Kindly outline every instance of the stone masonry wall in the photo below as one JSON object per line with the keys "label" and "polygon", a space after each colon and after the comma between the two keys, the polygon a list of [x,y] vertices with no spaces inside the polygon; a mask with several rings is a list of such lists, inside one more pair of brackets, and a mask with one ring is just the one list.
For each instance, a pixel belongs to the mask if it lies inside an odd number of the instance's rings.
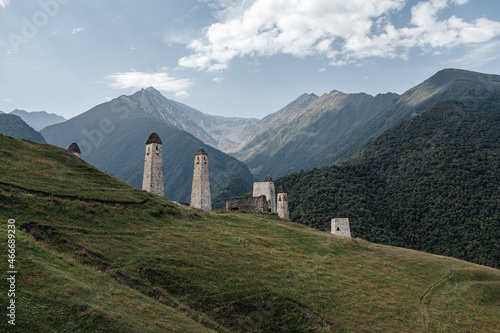
{"label": "stone masonry wall", "polygon": [[289,219],[289,211],[288,206],[287,193],[278,193],[277,198],[277,212],[279,217],[283,219]]}
{"label": "stone masonry wall", "polygon": [[196,154],[195,158],[193,176],[192,188],[190,206],[196,208],[207,210],[211,210],[211,199],[209,179],[208,162],[208,157],[205,152],[205,154]]}
{"label": "stone masonry wall", "polygon": [[268,213],[268,203],[265,196],[264,195],[256,197],[234,198],[228,198],[226,201],[226,209],[231,210],[236,210],[249,212],[264,213]]}
{"label": "stone masonry wall", "polygon": [[163,170],[162,151],[162,145],[156,143],[146,144],[146,150],[144,168],[143,182],[142,189],[157,195],[164,196]]}
{"label": "stone masonry wall", "polygon": [[347,218],[335,218],[331,220],[331,233],[339,236],[348,237],[350,238],[351,236],[350,228],[349,223],[349,219]]}
{"label": "stone masonry wall", "polygon": [[265,195],[268,202],[269,208],[271,213],[276,213],[276,196],[274,184],[275,183],[266,181],[267,182],[254,182],[253,191],[253,196],[256,197],[263,195]]}

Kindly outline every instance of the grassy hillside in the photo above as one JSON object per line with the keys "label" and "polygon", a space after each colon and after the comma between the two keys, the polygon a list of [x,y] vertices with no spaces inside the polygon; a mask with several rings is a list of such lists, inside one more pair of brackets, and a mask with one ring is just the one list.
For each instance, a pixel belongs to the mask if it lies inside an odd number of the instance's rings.
{"label": "grassy hillside", "polygon": [[500,260],[500,101],[492,101],[480,107],[454,102],[444,102],[438,103],[417,117],[385,133],[375,141],[339,166],[318,169],[294,174],[277,180],[287,188],[292,220],[323,230],[330,230],[329,220],[334,217],[350,217],[352,235],[379,243],[410,248],[454,257],[499,268]]}
{"label": "grassy hillside", "polygon": [[[1,254],[6,259],[6,219],[16,219],[16,267],[17,271],[16,329],[21,332],[152,332],[159,331],[176,332],[346,332],[359,331],[382,332],[425,332],[424,321],[431,331],[459,331],[492,332],[500,326],[499,305],[500,271],[454,259],[403,249],[373,244],[359,239],[345,239],[266,215],[199,211],[176,205],[163,198],[147,194],[99,171],[59,148],[0,136],[0,213],[2,241]],[[0,272],[1,287],[7,291],[6,270]],[[29,158],[20,158],[18,150],[24,150]],[[6,298],[2,296],[0,307],[6,309]],[[0,324],[3,330],[9,329],[5,320]],[[34,165],[42,165],[40,171],[34,172]]]}

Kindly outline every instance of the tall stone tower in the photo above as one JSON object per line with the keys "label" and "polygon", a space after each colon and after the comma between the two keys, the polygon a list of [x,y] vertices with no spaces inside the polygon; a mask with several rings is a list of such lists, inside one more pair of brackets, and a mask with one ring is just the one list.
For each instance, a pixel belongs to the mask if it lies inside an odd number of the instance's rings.
{"label": "tall stone tower", "polygon": [[289,219],[289,212],[288,205],[287,194],[283,186],[280,186],[278,190],[277,199],[277,212],[279,217],[283,219]]}
{"label": "tall stone tower", "polygon": [[351,238],[351,235],[349,223],[349,219],[347,218],[335,218],[331,220],[331,233],[340,236],[347,237]]}
{"label": "tall stone tower", "polygon": [[72,153],[78,157],[81,158],[81,152],[79,147],[76,142],[74,142],[68,147],[68,151]]}
{"label": "tall stone tower", "polygon": [[195,208],[199,208],[205,210],[211,210],[211,199],[209,178],[208,161],[208,155],[201,147],[195,155],[194,168],[193,176],[191,197],[190,206]]}
{"label": "tall stone tower", "polygon": [[267,176],[264,182],[254,182],[253,192],[253,196],[256,197],[263,195],[265,195],[268,202],[269,212],[272,213],[276,213],[276,199],[275,188],[274,183],[270,176]]}
{"label": "tall stone tower", "polygon": [[160,196],[164,196],[163,168],[162,151],[162,142],[158,135],[153,132],[149,137],[146,143],[146,149],[144,167],[143,182],[142,189],[152,193]]}

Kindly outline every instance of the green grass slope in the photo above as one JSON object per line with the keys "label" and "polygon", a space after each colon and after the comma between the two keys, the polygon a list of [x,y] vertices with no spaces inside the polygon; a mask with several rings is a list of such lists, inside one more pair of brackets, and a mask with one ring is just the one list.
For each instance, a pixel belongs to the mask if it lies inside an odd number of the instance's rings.
{"label": "green grass slope", "polygon": [[[363,240],[341,238],[267,215],[220,212],[205,212],[176,205],[165,199],[145,193],[99,171],[59,148],[0,136],[0,232],[3,238],[1,256],[7,258],[7,219],[16,219],[16,330],[3,321],[0,330],[26,332],[289,332],[424,332],[426,325],[430,331],[459,331],[492,332],[500,326],[499,305],[500,271],[454,259],[403,249],[373,244]],[[7,290],[6,269],[0,272],[1,290]],[[29,155],[30,162],[17,156],[20,149]],[[7,298],[2,296],[0,307],[5,310]],[[36,164],[45,167],[34,173]]]}
{"label": "green grass slope", "polygon": [[334,217],[350,217],[352,235],[374,242],[410,248],[454,257],[494,267],[500,267],[500,99],[478,107],[457,102],[439,102],[418,116],[385,133],[372,143],[340,165],[293,174],[277,181],[287,187],[292,220],[323,230],[330,230],[330,219]]}

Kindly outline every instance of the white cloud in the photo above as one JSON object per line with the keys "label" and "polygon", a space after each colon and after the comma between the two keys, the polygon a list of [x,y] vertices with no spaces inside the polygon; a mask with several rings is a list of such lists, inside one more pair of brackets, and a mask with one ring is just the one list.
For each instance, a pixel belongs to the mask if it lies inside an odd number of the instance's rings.
{"label": "white cloud", "polygon": [[493,61],[498,61],[500,58],[500,41],[496,41],[484,44],[479,46],[469,47],[465,55],[455,60],[456,64],[460,66],[472,68],[477,68]]}
{"label": "white cloud", "polygon": [[185,29],[184,30],[180,29],[170,29],[164,33],[163,34],[163,40],[168,44],[181,44],[186,45],[190,43],[197,34],[197,32],[193,30]]}
{"label": "white cloud", "polygon": [[221,77],[216,77],[212,80],[216,83],[221,83],[223,80],[223,78]]}
{"label": "white cloud", "polygon": [[176,92],[175,95],[176,97],[181,98],[185,98],[189,97],[189,94],[185,91],[178,91],[180,92]]}
{"label": "white cloud", "polygon": [[134,88],[138,89],[150,87],[151,86],[161,91],[172,92],[178,97],[184,98],[188,96],[187,90],[194,84],[190,79],[177,79],[164,72],[150,73],[134,71],[129,72],[115,73],[107,76],[106,79],[109,86],[114,89],[121,89]]}
{"label": "white cloud", "polygon": [[78,32],[82,32],[86,29],[83,27],[79,27],[77,28],[73,28],[72,33],[73,34],[80,33]]}
{"label": "white cloud", "polygon": [[203,39],[192,40],[187,47],[195,52],[192,55],[179,59],[180,66],[216,71],[225,69],[233,58],[246,55],[261,56],[269,56],[281,53],[301,57],[312,55],[323,55],[330,59],[331,64],[340,65],[349,64],[368,57],[408,58],[412,49],[418,48],[431,53],[437,52],[460,45],[484,43],[500,35],[500,23],[483,18],[468,22],[454,16],[443,19],[438,18],[441,11],[451,5],[464,5],[468,0],[432,0],[419,2],[411,8],[411,20],[405,26],[397,27],[390,22],[390,14],[401,11],[405,6],[406,0],[272,0],[258,0],[238,2],[232,0],[206,1],[215,11],[215,16],[220,21],[209,26]]}
{"label": "white cloud", "polygon": [[4,8],[10,4],[10,0],[0,0],[0,6]]}

